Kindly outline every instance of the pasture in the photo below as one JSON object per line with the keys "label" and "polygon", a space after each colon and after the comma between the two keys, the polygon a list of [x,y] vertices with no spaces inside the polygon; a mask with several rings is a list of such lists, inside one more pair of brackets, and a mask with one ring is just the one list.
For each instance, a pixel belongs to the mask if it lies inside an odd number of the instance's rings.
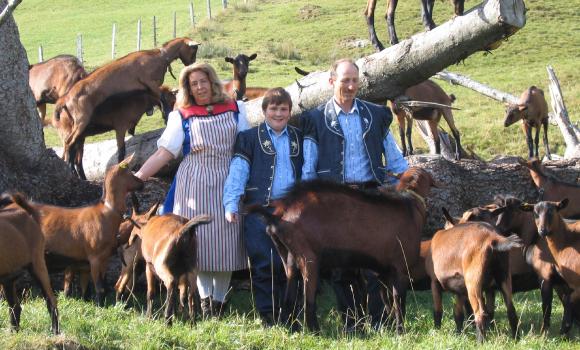
{"label": "pasture", "polygon": [[[306,0],[231,0],[229,10],[221,11],[219,1],[212,1],[215,19],[209,23],[205,18],[205,0],[195,0],[196,28],[189,29],[188,1],[169,1],[143,2],[132,0],[115,1],[55,0],[49,10],[38,0],[23,1],[15,13],[22,42],[27,50],[30,63],[36,63],[38,45],[43,44],[45,59],[59,54],[76,52],[75,41],[77,33],[83,33],[85,65],[94,68],[110,60],[111,32],[112,21],[117,23],[117,58],[135,49],[136,24],[139,17],[143,19],[143,49],[152,47],[150,22],[153,15],[158,15],[158,44],[171,39],[171,19],[174,10],[178,12],[178,36],[188,36],[202,44],[197,61],[208,61],[216,67],[221,78],[231,78],[231,65],[224,61],[224,56],[258,53],[258,57],[250,66],[248,86],[286,86],[297,78],[294,65],[306,70],[326,70],[332,60],[345,56],[358,58],[374,52],[370,43],[362,48],[352,44],[359,39],[368,40],[363,14],[365,0],[327,0],[314,4]],[[521,323],[519,340],[510,340],[504,303],[497,297],[496,324],[485,344],[477,345],[472,324],[468,324],[463,335],[455,335],[450,294],[445,294],[443,326],[441,330],[433,330],[430,292],[410,292],[407,298],[406,334],[398,336],[388,329],[349,336],[342,331],[330,286],[325,284],[319,297],[322,334],[290,333],[281,328],[264,329],[254,311],[250,293],[246,291],[234,291],[224,318],[220,320],[200,321],[194,326],[178,321],[169,329],[160,318],[153,321],[144,317],[145,295],[130,299],[129,306],[112,304],[113,294],[107,295],[107,306],[101,309],[90,303],[58,296],[62,335],[52,336],[49,332],[49,322],[42,299],[34,296],[24,300],[20,334],[8,331],[7,305],[0,300],[0,348],[13,349],[42,348],[115,348],[163,349],[168,348],[235,349],[290,348],[324,349],[433,348],[439,349],[458,348],[572,349],[578,347],[578,329],[574,330],[571,341],[557,336],[563,309],[555,297],[550,333],[546,336],[540,335],[541,304],[539,292],[515,294],[514,302]],[[537,1],[527,0],[528,21],[525,27],[491,54],[479,53],[448,69],[518,96],[527,87],[535,85],[547,91],[546,65],[551,63],[558,75],[570,116],[575,122],[580,111],[580,24],[577,6],[554,0]],[[503,128],[504,107],[499,103],[460,87],[437,81],[447,92],[457,96],[456,106],[463,110],[454,113],[464,146],[487,160],[501,154],[527,156],[524,137],[518,126]],[[397,30],[401,40],[422,29],[418,0],[399,3],[396,20]],[[552,154],[562,154],[565,147],[557,126],[551,125],[549,135]],[[163,123],[158,111],[154,116],[143,118],[136,131],[140,133],[162,127]],[[440,24],[452,16],[453,10],[449,2],[436,2],[434,20]],[[376,15],[376,28],[383,43],[387,43],[386,26],[382,18],[385,2],[379,2]],[[53,129],[45,128],[47,146],[61,145]],[[417,133],[413,133],[416,153],[426,152],[426,146]],[[92,139],[87,142],[113,138],[112,132]],[[175,87],[176,83],[168,74],[164,83]],[[156,311],[161,308],[164,298],[157,295]],[[465,6],[468,10],[480,2],[469,0]],[[175,62],[172,69],[177,73],[182,67]],[[398,139],[397,127],[395,122],[392,129]]]}

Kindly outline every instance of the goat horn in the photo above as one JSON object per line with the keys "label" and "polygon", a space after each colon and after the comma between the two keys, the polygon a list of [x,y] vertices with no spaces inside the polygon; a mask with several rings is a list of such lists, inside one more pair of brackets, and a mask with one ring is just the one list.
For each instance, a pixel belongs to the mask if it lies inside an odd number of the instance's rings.
{"label": "goat horn", "polygon": [[191,41],[186,44],[189,46],[199,46],[202,44],[194,41]]}

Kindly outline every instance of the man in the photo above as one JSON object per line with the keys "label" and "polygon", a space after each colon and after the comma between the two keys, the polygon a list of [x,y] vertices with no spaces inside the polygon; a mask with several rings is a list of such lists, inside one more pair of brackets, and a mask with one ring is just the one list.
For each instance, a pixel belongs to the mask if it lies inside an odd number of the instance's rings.
{"label": "man", "polygon": [[[389,126],[392,120],[392,114],[386,107],[370,103],[356,98],[359,86],[359,68],[353,61],[348,59],[341,59],[332,64],[329,82],[333,89],[333,98],[326,103],[302,115],[302,125],[304,140],[304,164],[302,174],[303,181],[318,178],[342,183],[361,190],[373,190],[383,183],[393,183],[398,181],[386,173],[390,172],[401,173],[409,167],[389,131]],[[348,331],[353,331],[357,316],[362,312],[363,298],[356,282],[354,271],[333,271],[333,284],[340,310]],[[383,320],[384,305],[380,297],[379,283],[375,275],[368,270],[363,273],[367,279],[368,309],[374,326],[379,326]]]}

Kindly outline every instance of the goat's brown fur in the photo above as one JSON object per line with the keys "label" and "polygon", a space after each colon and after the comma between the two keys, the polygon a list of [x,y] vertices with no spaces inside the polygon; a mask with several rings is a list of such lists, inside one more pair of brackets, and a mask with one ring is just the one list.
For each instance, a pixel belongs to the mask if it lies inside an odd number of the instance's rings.
{"label": "goat's brown fur", "polygon": [[[526,137],[530,158],[540,156],[538,155],[540,126],[544,128],[543,139],[547,159],[552,159],[549,148],[547,131],[548,127],[548,106],[542,90],[532,85],[522,93],[517,104],[507,104],[504,126],[507,127],[513,124],[519,120],[522,120],[522,129]],[[535,139],[532,139],[532,128],[536,128]]]}
{"label": "goat's brown fur", "polygon": [[572,201],[558,213],[563,217],[569,219],[576,219],[580,218],[580,185],[576,183],[571,183],[560,180],[554,175],[543,165],[539,159],[535,158],[526,161],[520,158],[519,163],[529,169],[530,175],[540,195],[538,200],[545,201],[560,201],[567,197]]}
{"label": "goat's brown fur", "polygon": [[[86,179],[84,172],[82,161],[84,146],[84,142],[86,137],[103,133],[111,130],[115,130],[118,151],[117,154],[118,162],[122,161],[126,156],[125,140],[126,132],[134,129],[140,120],[143,114],[152,110],[156,105],[163,106],[162,113],[166,121],[166,114],[173,109],[175,102],[175,95],[171,88],[164,86],[160,86],[161,99],[156,99],[147,92],[139,91],[133,91],[128,93],[118,94],[110,97],[96,107],[89,123],[86,128],[78,138],[75,144],[71,145],[74,163],[74,168],[76,172],[81,179]],[[58,131],[64,146],[66,146],[66,138],[71,134],[74,127],[74,121],[66,108],[60,111],[59,118],[53,118],[52,124]],[[66,154],[63,154],[63,158],[66,158]]]}
{"label": "goat's brown fur", "polygon": [[434,309],[435,324],[438,328],[441,323],[442,307],[441,290],[446,289],[458,295],[459,301],[456,305],[455,315],[457,330],[462,329],[463,316],[462,311],[463,305],[462,300],[467,296],[475,317],[478,341],[483,341],[485,337],[487,311],[483,296],[483,292],[492,288],[492,280],[499,286],[505,301],[512,335],[516,337],[517,325],[517,318],[512,299],[512,283],[509,268],[509,258],[508,253],[510,249],[521,247],[520,239],[514,235],[507,238],[500,235],[494,227],[486,223],[480,222],[467,222],[459,224],[448,229],[437,231],[431,241],[430,253],[426,259],[426,269],[431,278]]}
{"label": "goat's brown fur", "polygon": [[[456,143],[455,157],[457,160],[461,158],[461,151],[460,134],[454,123],[453,115],[450,108],[415,107],[411,107],[411,116],[409,116],[403,107],[391,102],[391,109],[396,116],[399,124],[399,132],[404,156],[413,155],[413,148],[411,139],[412,133],[412,119],[428,121],[429,126],[435,145],[437,154],[440,154],[440,143],[438,127],[442,115],[444,117],[455,139]],[[413,100],[428,102],[433,102],[445,105],[451,106],[455,99],[454,95],[447,95],[439,85],[429,79],[406,89],[404,95]],[[405,140],[405,134],[409,145],[408,150]]]}
{"label": "goat's brown fur", "polygon": [[61,111],[66,108],[74,121],[71,133],[66,137],[64,150],[66,160],[72,168],[74,154],[69,154],[71,148],[82,135],[86,127],[90,124],[95,108],[109,97],[117,94],[135,91],[142,91],[150,93],[157,101],[160,97],[160,87],[163,82],[165,74],[173,60],[180,58],[184,65],[189,65],[195,62],[197,50],[199,44],[188,38],[178,38],[165,43],[162,48],[134,52],[113,61],[97,69],[84,79],[77,82],[65,96],[60,99],[55,108],[55,118],[59,117]]}
{"label": "goat's brown fur", "polygon": [[45,243],[41,230],[39,213],[31,207],[21,194],[3,195],[0,207],[0,287],[4,287],[4,293],[9,306],[10,322],[13,330],[19,330],[21,309],[15,286],[15,279],[22,274],[23,270],[28,270],[33,279],[40,285],[51,319],[51,328],[54,335],[59,333],[57,302],[52,290],[44,257]]}
{"label": "goat's brown fur", "polygon": [[[167,323],[172,324],[174,312],[174,306],[175,288],[177,283],[188,286],[187,301],[188,308],[183,309],[189,311],[189,317],[193,322],[195,317],[194,294],[196,289],[197,267],[197,242],[195,232],[195,226],[202,224],[206,224],[211,221],[211,217],[207,215],[199,215],[190,220],[174,214],[166,214],[161,216],[154,216],[150,218],[142,229],[134,229],[129,242],[132,243],[135,235],[141,237],[141,251],[146,264],[147,292],[147,314],[150,318],[152,314],[153,297],[155,290],[155,275],[162,280],[167,290],[165,317]],[[185,288],[181,288],[180,303],[183,307],[185,303]]]}
{"label": "goat's brown fur", "polygon": [[[129,164],[133,156],[132,155],[120,163],[110,168],[106,173],[103,186],[103,198],[99,203],[79,208],[66,208],[41,204],[32,205],[42,214],[42,228],[46,243],[46,249],[50,256],[57,257],[62,257],[74,263],[67,263],[65,266],[79,264],[89,264],[92,278],[95,288],[97,303],[102,304],[104,293],[103,279],[109,258],[116,250],[118,244],[116,236],[126,210],[125,200],[128,192],[143,189],[143,181],[133,175],[129,168]],[[47,262],[49,269],[60,268],[48,258]]]}
{"label": "goat's brown fur", "polygon": [[60,55],[45,61],[29,66],[29,84],[34,96],[39,114],[44,125],[45,122],[46,110],[46,103],[55,104],[58,99],[66,94],[77,81],[86,77],[87,73],[81,63],[75,56],[69,55]]}

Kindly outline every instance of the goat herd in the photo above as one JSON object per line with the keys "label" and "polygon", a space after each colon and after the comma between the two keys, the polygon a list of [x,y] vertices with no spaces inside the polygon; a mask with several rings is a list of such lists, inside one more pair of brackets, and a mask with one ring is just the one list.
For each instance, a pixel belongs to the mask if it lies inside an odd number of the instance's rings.
{"label": "goat herd", "polygon": [[[559,181],[536,159],[521,162],[529,171],[543,198],[535,205],[507,196],[497,196],[493,203],[466,211],[461,218],[453,218],[444,210],[446,225],[428,240],[422,240],[421,234],[427,212],[426,199],[432,187],[439,187],[427,170],[415,166],[402,174],[396,189],[382,188],[375,194],[317,180],[298,184],[282,199],[274,203],[274,213],[256,205],[247,210],[262,213],[268,224],[268,231],[284,263],[288,286],[282,309],[282,320],[297,317],[292,306],[297,304],[297,286],[302,276],[306,326],[313,331],[320,330],[314,308],[320,270],[332,268],[367,268],[375,271],[384,285],[385,300],[391,300],[390,307],[398,334],[404,331],[406,293],[410,283],[418,291],[421,285],[431,285],[435,328],[440,327],[442,318],[442,290],[456,294],[454,313],[457,332],[462,331],[465,313],[474,315],[478,341],[484,341],[486,329],[494,316],[494,291],[499,289],[505,302],[512,336],[517,336],[518,320],[511,293],[540,287],[542,299],[542,331],[549,330],[553,287],[565,308],[560,332],[568,334],[574,321],[580,320],[580,226],[564,219],[580,215],[580,204],[567,200],[580,195],[580,186]],[[124,220],[125,199],[129,192],[141,189],[144,184],[129,171],[130,156],[106,172],[103,199],[95,205],[78,208],[65,208],[28,202],[21,194],[5,194],[0,201],[0,274],[13,328],[18,330],[21,310],[16,293],[15,280],[25,268],[40,285],[52,320],[52,332],[59,333],[56,300],[49,282],[48,271],[67,269],[68,277],[75,269],[92,278],[98,304],[102,305],[104,294],[103,278],[109,259],[120,246],[124,251],[125,265],[115,287],[118,301],[131,289],[128,285],[135,265],[145,262],[147,286],[147,314],[151,316],[156,275],[162,280],[167,290],[165,317],[169,324],[173,320],[175,292],[179,289],[179,304],[191,322],[195,319],[194,299],[197,261],[195,227],[212,219],[203,214],[190,220],[171,214],[156,216],[157,204],[142,215],[134,208],[131,218]]]}

